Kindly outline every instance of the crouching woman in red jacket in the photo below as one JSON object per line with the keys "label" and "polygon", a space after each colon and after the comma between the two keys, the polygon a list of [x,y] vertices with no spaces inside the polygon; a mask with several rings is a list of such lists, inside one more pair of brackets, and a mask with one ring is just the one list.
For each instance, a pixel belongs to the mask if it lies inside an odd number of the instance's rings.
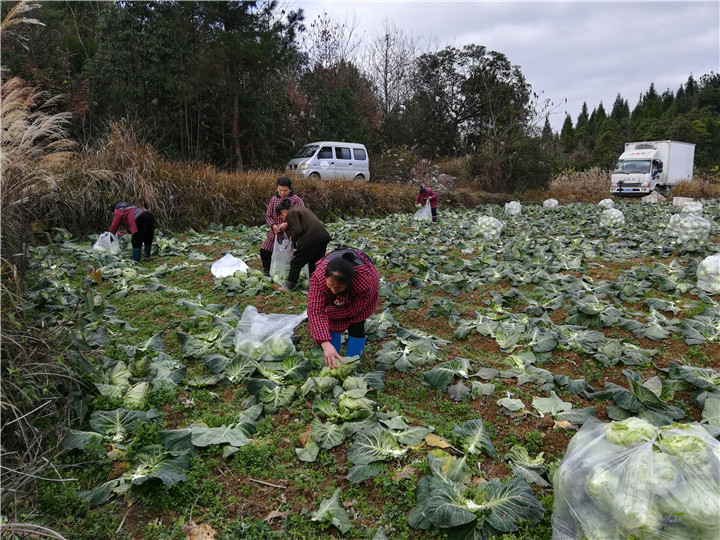
{"label": "crouching woman in red jacket", "polygon": [[[145,258],[151,257],[152,244],[154,239],[155,225],[155,219],[152,213],[148,210],[139,206],[133,206],[125,202],[118,202],[112,206],[113,214],[113,220],[108,231],[117,235],[119,227],[123,226],[127,228],[132,235],[131,240],[133,251],[132,257],[134,261],[140,262],[143,244],[145,246]],[[125,234],[124,232],[120,232],[118,236]]]}
{"label": "crouching woman in red jacket", "polygon": [[375,312],[379,299],[379,273],[369,257],[361,251],[345,247],[331,252],[318,262],[310,280],[307,311],[311,338],[323,348],[326,366],[336,369],[338,359],[342,364],[343,360],[339,352],[341,345],[341,335],[346,329],[348,333],[346,356],[361,356],[366,342],[365,321]]}

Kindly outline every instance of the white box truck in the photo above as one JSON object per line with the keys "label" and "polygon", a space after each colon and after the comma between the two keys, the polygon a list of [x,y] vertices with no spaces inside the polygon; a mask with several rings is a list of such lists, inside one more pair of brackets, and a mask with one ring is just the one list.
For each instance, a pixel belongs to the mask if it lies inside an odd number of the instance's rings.
{"label": "white box truck", "polygon": [[611,176],[611,194],[615,196],[640,197],[655,191],[664,196],[668,195],[671,187],[681,182],[692,180],[695,144],[666,140],[662,141],[632,142],[625,144],[625,149],[619,158]]}

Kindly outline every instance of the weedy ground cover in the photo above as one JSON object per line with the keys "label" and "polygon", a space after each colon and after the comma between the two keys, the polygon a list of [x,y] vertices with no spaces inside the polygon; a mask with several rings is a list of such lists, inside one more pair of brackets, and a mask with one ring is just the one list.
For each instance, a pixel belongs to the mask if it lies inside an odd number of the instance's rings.
{"label": "weedy ground cover", "polygon": [[[54,465],[55,480],[74,478],[64,483],[41,481],[37,493],[4,506],[3,515],[43,524],[77,538],[184,538],[183,525],[209,527],[221,538],[382,538],[551,537],[554,474],[575,431],[592,416],[604,422],[638,415],[658,425],[696,421],[719,433],[720,427],[698,392],[720,395],[720,299],[696,287],[695,270],[702,259],[720,251],[720,221],[718,201],[704,201],[704,217],[712,223],[710,239],[687,246],[662,235],[675,207],[620,201],[625,223],[612,229],[600,226],[602,208],[584,202],[560,206],[557,211],[526,205],[520,215],[507,216],[500,206],[482,205],[472,210],[443,210],[439,224],[417,222],[402,214],[376,219],[353,218],[328,224],[335,245],[351,244],[372,256],[382,275],[380,306],[368,324],[368,344],[362,358],[333,371],[325,368],[303,322],[295,330],[292,348],[265,351],[261,357],[234,342],[235,328],[247,305],[263,313],[300,314],[306,307],[305,292],[284,294],[255,274],[214,280],[208,266],[227,252],[244,259],[254,271],[261,267],[256,254],[265,232],[258,227],[213,225],[205,231],[158,237],[153,258],[140,263],[91,251],[92,239],[58,235],[53,243],[34,251],[32,286],[24,300],[27,315],[45,326],[62,327],[72,345],[57,354],[83,384],[74,397],[78,416],[61,441],[65,450]],[[492,216],[504,224],[499,237],[487,238],[476,224],[480,215]]]}

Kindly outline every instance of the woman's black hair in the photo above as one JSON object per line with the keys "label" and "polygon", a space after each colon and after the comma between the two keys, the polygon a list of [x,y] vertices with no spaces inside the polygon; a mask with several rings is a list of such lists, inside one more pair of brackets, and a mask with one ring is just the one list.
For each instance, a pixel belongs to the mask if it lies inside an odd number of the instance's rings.
{"label": "woman's black hair", "polygon": [[287,177],[279,177],[277,180],[277,186],[284,186],[289,188],[292,189],[292,186],[291,179]]}
{"label": "woman's black hair", "polygon": [[276,215],[280,215],[283,210],[287,210],[292,206],[292,202],[288,199],[284,199],[277,205],[276,210]]}
{"label": "woman's black hair", "polygon": [[349,252],[340,257],[331,259],[326,266],[325,275],[326,278],[331,278],[345,285],[349,288],[351,285],[355,275],[355,269],[353,263],[353,256]]}
{"label": "woman's black hair", "polygon": [[426,188],[422,186],[421,185],[419,192],[423,194],[426,192]]}
{"label": "woman's black hair", "polygon": [[111,206],[111,213],[112,213],[122,205],[130,206],[129,205],[129,204],[123,201],[118,201]]}

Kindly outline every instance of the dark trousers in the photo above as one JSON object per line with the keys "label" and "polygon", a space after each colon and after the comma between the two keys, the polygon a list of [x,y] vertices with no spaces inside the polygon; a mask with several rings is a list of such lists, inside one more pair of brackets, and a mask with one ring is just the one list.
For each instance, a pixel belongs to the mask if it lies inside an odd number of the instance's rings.
{"label": "dark trousers", "polygon": [[431,208],[432,220],[433,222],[437,222],[437,208]]}
{"label": "dark trousers", "polygon": [[140,249],[144,243],[147,246],[151,245],[154,239],[155,225],[155,219],[152,213],[148,212],[144,212],[138,216],[135,222],[138,228],[138,232],[134,233],[131,238],[132,247],[135,249]]}
{"label": "dark trousers", "polygon": [[327,247],[329,240],[318,244],[313,244],[306,246],[298,247],[291,260],[288,278],[288,282],[295,285],[298,281],[301,270],[307,263],[310,275],[315,271],[316,263],[325,256]]}
{"label": "dark trousers", "polygon": [[366,336],[365,331],[365,320],[351,324],[348,328],[348,336],[356,338],[363,338]]}

